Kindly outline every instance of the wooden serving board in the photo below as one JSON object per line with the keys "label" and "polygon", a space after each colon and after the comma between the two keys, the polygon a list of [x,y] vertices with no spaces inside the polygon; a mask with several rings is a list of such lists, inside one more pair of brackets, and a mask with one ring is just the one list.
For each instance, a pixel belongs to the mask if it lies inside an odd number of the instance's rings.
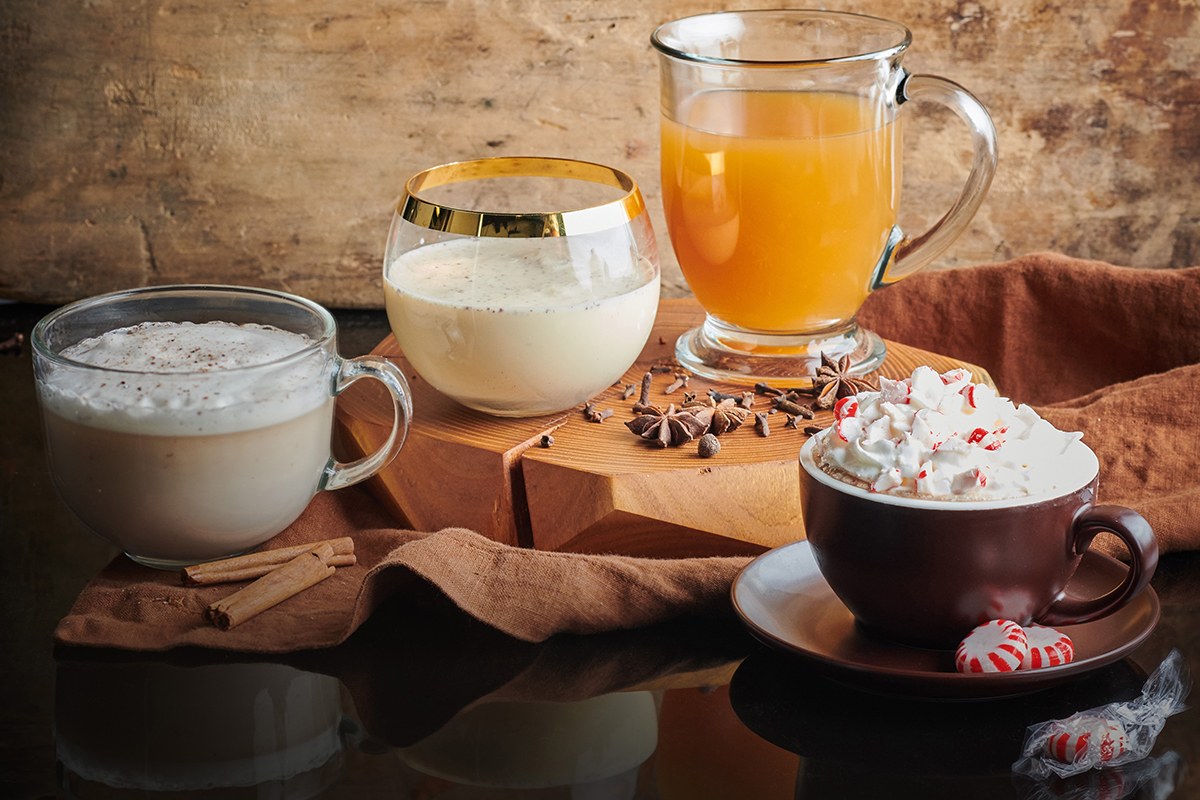
{"label": "wooden serving board", "polygon": [[[394,462],[368,483],[373,493],[404,525],[421,531],[463,526],[503,543],[549,550],[659,556],[752,555],[803,537],[798,486],[798,451],[806,439],[804,426],[826,427],[833,415],[825,411],[794,429],[784,428],[784,414],[771,415],[769,437],[756,433],[752,418],[736,431],[721,436],[722,451],[710,459],[699,458],[695,441],[678,448],[656,449],[626,429],[636,397],[621,399],[624,383],[638,384],[649,367],[672,361],[677,336],[702,322],[703,312],[693,299],[663,299],[646,348],[620,382],[595,399],[596,409],[616,412],[602,423],[587,422],[580,407],[552,415],[522,419],[500,419],[466,408],[438,393],[415,373],[391,335],[373,351],[397,363],[411,382],[414,416],[407,440]],[[376,381],[359,381],[339,399],[337,417],[342,446],[353,457],[377,449],[392,425],[391,403]],[[901,379],[922,363],[941,371],[966,366],[978,381],[992,382],[985,369],[889,341],[887,357],[878,374]],[[682,402],[683,390],[664,395],[673,375],[655,375],[650,401],[662,406]],[[702,397],[710,388],[735,395],[751,387],[710,382],[693,375],[687,389]],[[770,410],[769,398],[757,397],[752,411]],[[549,449],[539,445],[542,435],[554,435]]]}

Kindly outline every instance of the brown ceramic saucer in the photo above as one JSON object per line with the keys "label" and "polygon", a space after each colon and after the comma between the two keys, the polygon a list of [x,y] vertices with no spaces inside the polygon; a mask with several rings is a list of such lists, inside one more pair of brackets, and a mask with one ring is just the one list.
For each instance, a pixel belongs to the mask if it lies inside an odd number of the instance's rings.
{"label": "brown ceramic saucer", "polygon": [[[735,609],[756,639],[800,657],[832,679],[869,690],[891,694],[938,698],[981,699],[1028,693],[1057,685],[1125,657],[1148,637],[1159,620],[1160,606],[1155,592],[1149,587],[1113,615],[1087,623],[1060,627],[1074,642],[1075,660],[1067,665],[1009,673],[963,675],[954,671],[953,650],[929,650],[899,645],[865,634],[822,577],[808,541],[799,541],[768,551],[747,565],[731,587]],[[1119,583],[1127,567],[1104,555],[1088,550],[1065,590],[1072,597],[1088,598],[1101,595]]]}

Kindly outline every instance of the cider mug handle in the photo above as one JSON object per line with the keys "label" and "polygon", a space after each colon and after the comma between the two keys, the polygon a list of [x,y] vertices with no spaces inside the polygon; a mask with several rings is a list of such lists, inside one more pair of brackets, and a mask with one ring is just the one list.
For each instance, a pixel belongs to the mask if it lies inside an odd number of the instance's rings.
{"label": "cider mug handle", "polygon": [[898,106],[910,100],[925,99],[941,102],[955,112],[967,126],[973,142],[973,163],[965,184],[954,206],[927,231],[915,238],[903,236],[898,227],[894,227],[887,247],[876,268],[871,285],[872,290],[892,284],[921,270],[944,251],[966,228],[985,196],[993,178],[998,156],[997,134],[993,123],[986,110],[978,100],[959,84],[936,76],[905,73],[896,88],[896,102]]}
{"label": "cider mug handle", "polygon": [[1122,506],[1103,505],[1089,508],[1079,515],[1073,523],[1074,532],[1071,543],[1074,554],[1081,555],[1088,549],[1097,534],[1103,532],[1114,534],[1124,542],[1130,554],[1129,569],[1121,584],[1111,591],[1097,598],[1084,600],[1066,597],[1056,600],[1036,621],[1041,624],[1053,626],[1081,623],[1111,614],[1129,602],[1147,586],[1156,569],[1158,561],[1158,544],[1150,524],[1139,514]]}
{"label": "cider mug handle", "polygon": [[355,484],[370,477],[388,465],[399,451],[406,437],[412,414],[411,394],[407,382],[399,369],[384,357],[367,355],[351,359],[338,358],[332,395],[336,396],[362,377],[370,377],[380,381],[384,384],[393,403],[394,411],[393,426],[389,437],[377,451],[352,462],[343,463],[331,458],[325,468],[318,488],[332,490]]}

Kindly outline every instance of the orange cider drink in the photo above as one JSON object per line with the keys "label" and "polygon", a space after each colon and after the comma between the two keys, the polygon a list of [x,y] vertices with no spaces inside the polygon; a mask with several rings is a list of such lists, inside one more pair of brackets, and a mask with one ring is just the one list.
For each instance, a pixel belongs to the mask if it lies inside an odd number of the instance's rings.
{"label": "orange cider drink", "polygon": [[852,320],[871,289],[872,279],[896,221],[901,182],[899,126],[876,99],[831,91],[728,90],[703,91],[673,119],[664,115],[662,123],[662,182],[665,211],[671,241],[687,283],[706,312],[719,320],[750,331],[781,333],[833,328]]}

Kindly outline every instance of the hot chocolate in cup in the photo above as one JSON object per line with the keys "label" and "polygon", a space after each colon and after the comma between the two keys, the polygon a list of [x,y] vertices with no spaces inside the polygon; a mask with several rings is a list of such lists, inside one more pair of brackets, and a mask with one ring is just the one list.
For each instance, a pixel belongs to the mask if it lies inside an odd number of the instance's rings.
{"label": "hot chocolate in cup", "polygon": [[[1147,521],[1129,508],[1095,504],[1100,463],[1091,449],[1073,437],[1042,473],[1053,477],[1025,491],[992,496],[970,490],[931,498],[901,486],[881,491],[878,483],[851,475],[821,457],[823,437],[839,435],[836,425],[806,441],[800,453],[800,489],[804,527],[822,576],[865,631],[896,642],[923,647],[952,648],[975,626],[992,619],[1011,619],[1019,624],[1068,625],[1100,618],[1118,610],[1144,589],[1157,568],[1158,544]],[[1102,597],[1081,599],[1067,596],[1063,592],[1086,550],[1099,533],[1115,534],[1128,548],[1130,563],[1125,580]],[[858,397],[865,405],[877,400],[864,393]]]}
{"label": "hot chocolate in cup", "polygon": [[[211,286],[168,286],[114,293],[81,301],[51,313],[36,326],[32,336],[35,372],[52,477],[61,497],[83,524],[146,566],[173,568],[240,554],[279,533],[298,517],[317,491],[350,485],[375,473],[392,459],[404,440],[412,406],[405,378],[391,362],[372,356],[343,360],[336,351],[336,322],[324,308],[300,297],[265,290]],[[331,457],[334,397],[360,377],[382,380],[395,402],[393,434],[379,451],[348,465]]]}

